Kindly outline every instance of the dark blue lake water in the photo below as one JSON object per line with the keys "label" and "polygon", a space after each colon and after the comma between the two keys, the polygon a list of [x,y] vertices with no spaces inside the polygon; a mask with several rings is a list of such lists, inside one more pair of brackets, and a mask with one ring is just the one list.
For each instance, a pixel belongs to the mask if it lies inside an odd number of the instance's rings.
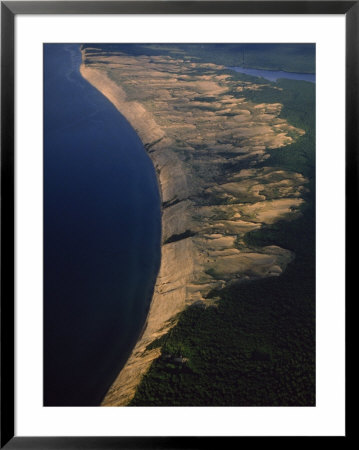
{"label": "dark blue lake water", "polygon": [[316,79],[315,74],[299,73],[294,73],[282,71],[276,71],[268,70],[256,69],[237,67],[228,67],[231,69],[241,73],[258,77],[262,77],[270,81],[276,81],[281,78],[306,81],[310,82],[315,83]]}
{"label": "dark blue lake water", "polygon": [[106,98],[81,77],[79,70],[81,56],[78,45],[44,44],[44,406],[85,406],[98,405],[129,355],[144,325],[147,314],[160,261],[160,201],[155,170],[139,138],[131,126]]}

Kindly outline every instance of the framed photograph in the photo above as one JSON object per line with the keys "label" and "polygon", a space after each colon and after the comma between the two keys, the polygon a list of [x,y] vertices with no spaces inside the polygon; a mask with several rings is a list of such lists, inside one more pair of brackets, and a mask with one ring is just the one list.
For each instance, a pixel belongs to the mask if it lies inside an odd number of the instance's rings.
{"label": "framed photograph", "polygon": [[356,204],[358,135],[358,2],[212,1],[10,2],[1,2],[1,448],[200,448],[210,445],[231,445],[244,437],[347,437],[346,419],[345,336],[346,247],[355,226],[346,220],[347,202]]}

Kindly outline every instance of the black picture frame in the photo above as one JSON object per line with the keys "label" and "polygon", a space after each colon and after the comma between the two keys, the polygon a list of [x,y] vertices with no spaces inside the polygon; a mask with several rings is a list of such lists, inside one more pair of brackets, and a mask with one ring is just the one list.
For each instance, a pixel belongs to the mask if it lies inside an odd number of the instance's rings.
{"label": "black picture frame", "polygon": [[[202,448],[210,446],[227,447],[239,444],[236,437],[110,437],[35,437],[15,436],[14,431],[15,414],[14,403],[14,231],[14,59],[14,19],[17,14],[190,14],[336,14],[345,15],[346,21],[346,224],[346,243],[350,242],[355,243],[355,222],[348,220],[348,201],[357,206],[359,135],[357,131],[359,102],[359,1],[235,1],[7,1],[1,2],[1,178],[1,192],[2,196],[1,213],[1,379],[1,438],[0,447],[8,449],[74,449],[157,448]],[[346,266],[349,267],[349,258],[353,251],[353,245],[349,248],[347,243],[346,254]],[[350,278],[347,270],[346,277],[346,290],[349,291]],[[349,437],[348,418],[345,438]]]}

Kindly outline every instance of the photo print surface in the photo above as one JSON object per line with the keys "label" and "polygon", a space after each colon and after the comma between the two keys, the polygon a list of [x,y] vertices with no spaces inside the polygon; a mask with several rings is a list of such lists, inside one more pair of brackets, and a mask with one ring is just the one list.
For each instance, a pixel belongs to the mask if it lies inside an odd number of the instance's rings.
{"label": "photo print surface", "polygon": [[44,406],[315,406],[315,44],[160,44],[44,44]]}

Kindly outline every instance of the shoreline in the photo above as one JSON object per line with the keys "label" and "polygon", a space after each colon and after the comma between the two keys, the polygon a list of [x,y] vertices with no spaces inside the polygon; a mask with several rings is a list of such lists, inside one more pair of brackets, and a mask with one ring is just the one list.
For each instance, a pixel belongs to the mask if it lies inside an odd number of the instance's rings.
{"label": "shoreline", "polygon": [[[103,406],[125,406],[133,397],[140,380],[151,364],[160,354],[160,349],[146,350],[146,347],[156,339],[167,333],[176,324],[167,322],[184,309],[185,293],[183,292],[176,302],[172,302],[172,307],[162,319],[160,326],[154,326],[159,321],[155,318],[162,315],[157,313],[162,301],[161,267],[171,258],[164,249],[163,240],[163,203],[168,196],[164,192],[159,166],[148,153],[146,147],[163,138],[156,131],[153,135],[153,140],[149,133],[140,133],[138,127],[131,120],[130,108],[126,99],[126,95],[121,88],[116,85],[110,79],[86,67],[83,62],[80,67],[80,72],[83,77],[109,99],[116,108],[124,116],[139,135],[147,154],[154,165],[161,201],[161,260],[147,317],[144,325],[136,344],[132,350],[128,359],[118,376],[115,380],[101,404]],[[183,247],[182,240],[176,244],[176,247]],[[185,247],[184,252],[188,253],[189,249]],[[180,283],[185,286],[185,279]],[[162,278],[167,276],[162,273]]]}
{"label": "shoreline", "polygon": [[[281,275],[294,256],[292,252],[274,245],[260,248],[239,248],[234,247],[235,235],[241,235],[287,216],[293,218],[298,217],[297,209],[304,201],[300,198],[270,198],[265,200],[254,190],[252,202],[236,205],[204,205],[193,199],[203,190],[202,179],[197,179],[190,166],[180,159],[171,148],[173,142],[163,129],[156,122],[153,115],[138,101],[128,99],[125,91],[120,84],[112,80],[101,66],[86,65],[84,51],[82,50],[81,75],[104,95],[128,121],[138,134],[149,157],[154,165],[161,199],[161,262],[144,327],[126,363],[103,400],[102,406],[125,406],[131,401],[142,378],[149,368],[153,360],[160,356],[162,348],[146,349],[150,344],[165,334],[176,325],[178,314],[192,304],[200,302],[205,306],[210,303],[205,296],[215,288],[221,288],[236,280],[253,279]],[[268,114],[279,111],[277,104],[269,105],[262,104],[251,107],[254,113],[260,108],[264,108],[263,120],[275,120]],[[239,183],[252,183],[252,174],[257,174],[256,169],[249,169],[242,174]],[[302,176],[295,174],[293,188],[306,182]],[[213,217],[214,209],[222,214],[232,214],[233,219]],[[286,127],[290,130],[295,129],[280,119],[274,127]],[[272,169],[262,174],[257,173],[264,178],[272,175]],[[275,177],[286,177],[286,172],[274,172]],[[227,191],[233,188],[234,182],[225,184]],[[286,135],[282,133],[280,137],[285,145]],[[259,152],[257,157],[260,162],[264,152]],[[275,140],[277,135],[273,134],[266,138]],[[183,238],[188,230],[192,233]],[[257,219],[250,219],[253,214]],[[165,242],[172,236],[172,241]]]}

